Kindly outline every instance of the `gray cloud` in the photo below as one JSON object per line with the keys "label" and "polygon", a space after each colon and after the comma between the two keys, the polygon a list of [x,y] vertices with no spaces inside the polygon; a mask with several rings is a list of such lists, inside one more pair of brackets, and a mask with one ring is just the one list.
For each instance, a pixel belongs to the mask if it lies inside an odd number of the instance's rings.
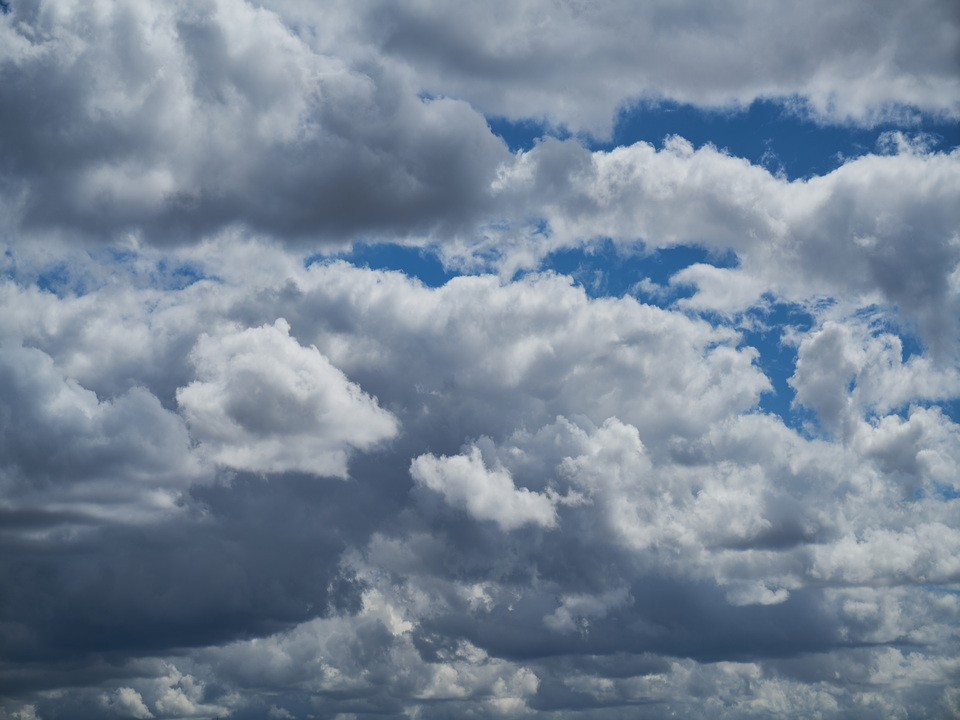
{"label": "gray cloud", "polygon": [[[136,397],[141,414],[123,413],[124,432],[108,435],[119,449],[164,419],[189,448],[114,465],[98,462],[99,475],[62,473],[3,523],[5,656],[15,708],[33,706],[41,717],[68,706],[79,716],[126,712],[176,717],[236,715],[378,712],[396,716],[417,705],[427,717],[585,711],[616,717],[620,708],[678,708],[679,697],[727,697],[725,712],[769,715],[783,702],[841,716],[910,706],[949,707],[952,596],[927,589],[956,583],[957,528],[939,488],[954,487],[960,430],[938,410],[915,407],[902,419],[876,398],[893,385],[904,403],[952,387],[951,377],[889,355],[889,341],[852,322],[825,324],[800,340],[797,398],[830,419],[817,393],[834,366],[806,363],[826,337],[848,356],[856,385],[832,385],[846,429],[836,440],[808,438],[751,409],[768,383],[730,329],[626,299],[590,299],[566,279],[545,274],[507,283],[492,277],[463,278],[431,290],[399,274],[358,269],[343,263],[287,264],[285,251],[247,246],[235,250],[240,260],[258,254],[259,274],[218,248],[223,277],[165,291],[125,288],[122,333],[134,338],[146,326],[159,358],[173,348],[200,348],[175,371],[178,388],[232,378],[249,357],[251,388],[298,368],[353,397],[333,433],[318,425],[311,441],[281,415],[265,413],[242,445],[257,450],[262,437],[287,438],[283,453],[254,464],[263,476],[217,468],[202,452],[211,427],[155,399],[171,381],[146,362],[138,391],[107,382],[128,358],[83,359],[91,348],[121,346],[109,321],[74,331],[84,312],[107,319],[118,313],[113,282],[82,297],[43,295],[8,284],[5,292],[15,316],[32,318],[4,330],[27,346],[19,372],[84,401],[93,419]],[[105,514],[137,472],[179,496],[167,514]],[[49,391],[13,394],[37,441],[57,438],[68,415],[50,411]],[[854,697],[845,682],[804,668],[810,653],[837,663],[843,676],[866,664],[877,701]],[[324,458],[334,437],[354,446],[347,482],[316,479],[328,466],[289,462],[290,457]],[[387,419],[390,411],[403,430],[388,446],[365,444],[354,431]],[[889,668],[923,679],[890,694]],[[229,386],[209,406],[230,415],[236,387]],[[82,686],[57,700],[32,692],[59,687],[67,681]],[[115,387],[116,399],[87,391],[66,373],[83,374],[85,386]],[[65,500],[94,481],[99,491],[80,507]],[[192,457],[197,476],[159,470]],[[9,463],[29,444],[18,441],[3,452]],[[255,687],[285,688],[267,704]],[[492,498],[482,504],[468,484],[481,483]],[[271,385],[267,406],[289,391]]]}
{"label": "gray cloud", "polygon": [[[359,237],[473,236],[485,222],[499,222],[502,209],[489,192],[509,154],[480,114],[541,119],[578,130],[606,133],[619,108],[637,100],[663,98],[709,106],[747,104],[756,98],[800,98],[823,120],[870,122],[903,107],[955,116],[960,110],[955,72],[957,18],[947,3],[896,4],[879,13],[872,2],[837,8],[732,5],[707,12],[695,5],[647,5],[642,11],[613,4],[587,8],[545,2],[464,8],[334,3],[320,8],[289,1],[255,7],[239,0],[157,6],[135,0],[94,8],[23,0],[2,17],[3,167],[5,231],[121,239],[132,235],[159,244],[186,243],[234,224],[288,239],[348,241]],[[857,43],[842,39],[856,28]]]}
{"label": "gray cloud", "polygon": [[483,205],[486,182],[507,150],[466,103],[444,99],[422,101],[404,78],[374,59],[355,65],[314,51],[274,13],[237,0],[161,6],[131,0],[98,8],[23,2],[0,20],[6,40],[3,65],[3,178],[8,230],[57,231],[69,226],[71,235],[116,239],[133,233],[160,244],[190,242],[199,235],[236,223],[285,237],[342,239],[360,232],[426,232],[444,225],[452,228]]}
{"label": "gray cloud", "polygon": [[[490,130],[485,117],[498,116],[602,136],[630,103],[668,101],[727,108],[771,98],[822,123],[896,122],[907,132],[913,115],[957,118],[957,12],[942,2],[829,5],[496,3],[484,6],[219,0],[161,5],[140,0],[79,4],[13,0],[0,14],[0,307],[0,720],[69,718],[550,717],[950,717],[960,713],[957,683],[960,428],[950,404],[960,395],[959,155],[898,131],[826,175],[791,181],[709,146],[697,149],[680,137],[592,153],[581,138],[545,139],[515,155]],[[736,259],[729,268],[693,262],[666,279],[636,278],[661,308],[624,297],[592,297],[568,276],[538,270],[551,251],[589,248],[602,237],[626,254],[692,245]],[[430,245],[459,275],[440,287],[323,256],[357,239]],[[772,389],[793,391],[793,416],[760,410]],[[809,323],[766,329],[783,305],[806,311]],[[771,354],[786,359],[768,378]]]}
{"label": "gray cloud", "polygon": [[[618,1],[588,4],[536,0],[521,3],[500,2],[455,9],[442,3],[424,2],[402,5],[380,2],[361,3],[358,24],[333,23],[394,61],[410,68],[424,90],[466,99],[485,113],[520,120],[535,118],[573,130],[608,133],[618,110],[638,100],[672,100],[706,106],[746,105],[757,98],[789,98],[808,106],[808,111],[826,122],[873,122],[913,107],[954,116],[960,111],[956,70],[958,16],[947,2],[851,3],[839,8],[831,3],[741,3],[653,2],[639,6]],[[275,0],[271,6],[314,27],[323,47],[336,41],[320,28],[327,16],[295,0]]]}
{"label": "gray cloud", "polygon": [[686,140],[672,136],[660,150],[644,142],[606,152],[589,153],[575,141],[545,141],[503,168],[494,187],[512,205],[507,230],[491,230],[480,242],[466,241],[443,248],[453,258],[494,252],[508,275],[517,268],[533,266],[552,250],[579,246],[589,239],[608,236],[629,249],[639,244],[657,248],[691,244],[736,253],[741,267],[731,270],[695,265],[680,271],[671,282],[696,286],[699,292],[683,304],[690,309],[736,313],[758,303],[765,292],[793,302],[810,302],[823,297],[842,298],[846,304],[866,306],[879,301],[898,309],[902,319],[940,352],[960,341],[957,230],[960,225],[960,165],[957,151],[938,153],[905,145],[894,155],[865,155],[822,177],[790,181],[708,145],[696,150]]}
{"label": "gray cloud", "polygon": [[3,459],[2,485],[8,510],[44,509],[69,513],[89,508],[121,518],[141,513],[162,515],[174,509],[180,492],[204,477],[202,468],[192,452],[183,419],[163,408],[154,396],[139,386],[105,402],[60,371],[49,356],[35,348],[8,346],[0,350],[0,384],[5,409],[0,419],[0,445]]}

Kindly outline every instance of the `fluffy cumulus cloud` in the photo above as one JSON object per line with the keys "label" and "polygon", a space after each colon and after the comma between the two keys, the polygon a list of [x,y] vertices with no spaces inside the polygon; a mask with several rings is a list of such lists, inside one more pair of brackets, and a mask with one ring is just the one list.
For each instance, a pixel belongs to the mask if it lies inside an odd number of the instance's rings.
{"label": "fluffy cumulus cloud", "polygon": [[275,12],[240,0],[163,4],[140,0],[91,3],[20,2],[11,4],[2,24],[3,123],[1,182],[5,190],[5,224],[44,233],[120,239],[133,234],[157,243],[188,242],[199,234],[238,222],[289,238],[363,231],[429,230],[442,215],[453,226],[483,201],[485,177],[507,151],[488,130],[482,117],[466,103],[452,99],[421,100],[404,75],[376,57],[352,60],[312,46]]}
{"label": "fluffy cumulus cloud", "polygon": [[11,343],[0,351],[4,410],[2,417],[3,481],[5,503],[10,512],[59,511],[69,514],[85,510],[95,514],[110,513],[120,517],[129,512],[170,510],[174,505],[181,490],[202,478],[202,470],[191,448],[189,436],[181,417],[163,408],[155,396],[137,386],[117,397],[103,400],[58,369],[52,358],[41,350]]}
{"label": "fluffy cumulus cloud", "polygon": [[121,713],[130,717],[141,719],[147,719],[155,717],[144,703],[143,699],[139,692],[130,687],[122,687],[117,690],[115,696],[112,697],[104,695],[102,698],[103,704],[108,707],[115,708]]}
{"label": "fluffy cumulus cloud", "polygon": [[425,454],[414,459],[411,464],[410,472],[416,482],[441,494],[449,504],[463,508],[474,518],[493,521],[503,530],[510,530],[528,523],[551,527],[556,524],[554,505],[548,496],[515,487],[511,476],[502,469],[486,470],[479,448],[473,447],[468,455],[438,458],[431,454]]}
{"label": "fluffy cumulus cloud", "polygon": [[366,449],[396,434],[396,421],[313,347],[305,349],[289,336],[289,324],[281,318],[271,326],[266,325],[214,338],[203,334],[191,354],[199,379],[178,390],[176,398],[195,437],[200,440],[200,449],[217,463],[232,468],[263,472],[301,471],[321,475],[346,476],[348,449]]}
{"label": "fluffy cumulus cloud", "polygon": [[[485,113],[519,120],[540,119],[578,131],[607,132],[618,109],[632,101],[669,99],[713,106],[747,104],[759,97],[798,99],[808,110],[825,119],[867,122],[910,107],[955,116],[960,109],[954,61],[957,45],[955,8],[935,0],[883,5],[857,1],[840,8],[829,2],[806,3],[801,7],[782,3],[720,2],[706,7],[695,1],[646,3],[640,9],[626,2],[582,3],[548,0],[484,3],[462,9],[426,0],[401,5],[375,0],[361,3],[351,24],[333,21],[337,31],[347,30],[349,37],[415,73],[419,85],[430,92],[465,98]],[[273,0],[270,5],[314,27],[324,47],[330,45],[335,33],[322,27],[330,17],[293,0]]]}
{"label": "fluffy cumulus cloud", "polygon": [[[960,522],[960,153],[957,148],[959,18],[951,3],[616,3],[299,2],[0,1],[0,701],[0,719],[105,718],[594,718],[953,717],[959,715]],[[824,169],[787,176],[756,155],[742,157],[708,134],[747,116],[756,100],[781,114],[753,132],[804,132],[800,153],[818,154],[831,137],[848,138]],[[665,124],[665,133],[608,143],[622,113],[636,107]],[[706,142],[681,138],[692,116]]]}
{"label": "fluffy cumulus cloud", "polygon": [[574,141],[549,140],[518,156],[512,165],[502,166],[494,187],[506,198],[518,201],[505,233],[500,227],[487,232],[480,243],[460,244],[446,250],[453,257],[496,251],[507,269],[531,265],[550,252],[582,243],[585,238],[611,238],[628,247],[638,243],[659,249],[694,243],[738,255],[739,267],[729,270],[701,264],[682,269],[669,282],[697,287],[698,292],[683,304],[692,309],[735,313],[753,305],[767,292],[798,303],[829,296],[862,306],[880,300],[896,308],[933,347],[956,341],[960,314],[960,246],[958,242],[960,183],[958,152],[933,152],[909,145],[890,155],[869,155],[850,161],[827,175],[790,181],[708,145],[696,150],[688,141],[673,135],[660,150],[645,142],[593,154]]}

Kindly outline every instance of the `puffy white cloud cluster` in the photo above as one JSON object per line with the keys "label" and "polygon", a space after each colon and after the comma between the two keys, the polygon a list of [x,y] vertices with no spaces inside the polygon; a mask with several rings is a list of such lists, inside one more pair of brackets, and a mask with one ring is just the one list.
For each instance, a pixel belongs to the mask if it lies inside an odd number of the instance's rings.
{"label": "puffy white cloud cluster", "polygon": [[202,451],[223,467],[264,472],[304,471],[318,475],[346,476],[348,448],[367,449],[397,433],[396,421],[314,348],[304,348],[289,336],[289,326],[282,318],[273,324],[214,337],[202,335],[190,356],[200,378],[177,391],[177,401]]}
{"label": "puffy white cloud cluster", "polygon": [[438,458],[431,454],[422,455],[412,460],[410,472],[416,482],[441,494],[450,505],[464,508],[469,515],[477,519],[494,521],[501,529],[511,530],[528,523],[549,527],[556,525],[556,516],[554,504],[548,495],[532,492],[524,488],[517,489],[509,473],[500,468],[488,470],[485,466],[479,449],[474,445],[469,454]]}
{"label": "puffy white cloud cluster", "polygon": [[[947,2],[869,3],[575,3],[539,1],[481,4],[208,0],[193,2],[9,0],[0,9],[0,498],[0,718],[598,717],[950,717],[960,713],[956,653],[960,607],[960,424],[960,154],[908,134],[915,117],[958,117],[957,13]],[[791,180],[709,145],[696,149],[681,137],[591,152],[587,135],[607,136],[621,109],[663,100],[709,108],[742,106],[769,98],[825,123],[893,122],[900,129],[825,175]],[[665,277],[636,277],[636,296],[592,297],[570,277],[541,269],[552,251],[588,248],[602,238],[627,255],[695,245],[731,263],[690,262]],[[459,275],[439,286],[329,258],[330,248],[385,240],[431,246]],[[511,154],[486,121],[497,116],[575,133]],[[787,305],[809,321],[775,328],[771,308]],[[783,417],[761,409],[772,392],[783,393]]]}
{"label": "puffy white cloud cluster", "polygon": [[825,121],[874,122],[883,118],[910,116],[911,109],[956,116],[960,108],[955,62],[958,46],[955,8],[936,0],[884,4],[811,2],[800,6],[788,3],[659,1],[637,6],[629,2],[573,3],[551,0],[502,1],[458,7],[428,0],[400,5],[380,0],[319,8],[294,0],[273,0],[267,5],[309,29],[315,47],[343,51],[345,40],[357,44],[356,54],[372,51],[405,69],[425,92],[463,98],[486,114],[520,120],[537,119],[578,132],[608,133],[617,110],[634,102],[665,99],[707,106],[745,105],[757,98],[789,98]]}
{"label": "puffy white cloud cluster", "polygon": [[536,263],[551,250],[576,246],[589,239],[608,237],[628,248],[638,241],[655,248],[697,244],[719,252],[734,251],[740,266],[729,270],[702,264],[684,268],[671,279],[671,284],[696,286],[697,293],[683,303],[688,309],[737,313],[759,302],[765,292],[795,302],[834,297],[854,308],[880,302],[897,309],[931,346],[942,349],[960,337],[960,235],[960,156],[957,151],[937,153],[908,149],[893,155],[867,155],[848,162],[827,175],[790,181],[708,145],[696,150],[686,140],[672,136],[660,151],[644,142],[606,152],[589,152],[575,141],[548,140],[519,155],[512,165],[502,167],[494,189],[517,204],[508,230],[493,228],[481,243],[466,242],[446,250],[451,256],[497,251],[507,271]]}
{"label": "puffy white cloud cluster", "polygon": [[[828,319],[797,336],[796,400],[816,413],[827,435],[809,438],[756,408],[770,384],[736,330],[628,298],[590,298],[566,278],[546,273],[506,283],[492,276],[462,277],[434,290],[398,273],[361,269],[342,262],[286,265],[283,251],[241,246],[238,257],[260,256],[265,271],[254,276],[219,250],[224,277],[166,291],[115,278],[84,296],[59,297],[7,282],[8,333],[20,346],[5,355],[11,404],[32,423],[6,426],[5,475],[6,540],[33,564],[42,550],[78,630],[68,644],[56,626],[40,631],[46,609],[26,610],[33,589],[22,563],[4,570],[21,585],[5,592],[22,628],[4,646],[10,660],[36,652],[88,655],[124,642],[138,648],[133,654],[159,657],[173,635],[198,648],[173,666],[220,693],[191,695],[169,669],[139,670],[137,683],[92,665],[92,689],[68,695],[67,703],[118,713],[192,717],[215,705],[238,716],[348,712],[506,714],[588,707],[601,715],[652,698],[680,710],[683,697],[726,697],[730,716],[802,707],[828,715],[868,716],[879,707],[948,707],[957,583],[960,530],[955,521],[960,428],[925,400],[956,396],[956,377],[920,354],[903,362],[894,337],[855,319]],[[94,548],[111,536],[134,544],[96,555],[103,571],[127,584],[109,600],[115,629],[105,636],[95,606],[107,591],[67,562],[75,547]],[[854,694],[846,679],[853,668],[888,661],[893,651],[928,679],[894,685],[878,676]],[[151,357],[181,353],[163,372],[145,362],[140,373],[113,335],[151,337]],[[161,579],[179,592],[185,572],[192,597],[176,614],[144,598]],[[177,497],[165,516],[143,512],[153,497],[130,490],[135,480]],[[16,673],[23,686],[55,687],[56,667]],[[278,705],[246,690],[263,682],[288,689]],[[189,630],[214,610],[227,616],[210,626],[206,643]],[[292,627],[256,642],[239,639],[273,622]],[[799,658],[812,654],[839,664],[840,679]],[[106,510],[120,501],[129,509],[120,526]],[[158,578],[150,581],[133,564],[147,558]],[[187,569],[166,555],[193,552]],[[348,484],[316,477],[350,473]],[[919,649],[911,656],[892,649],[905,643]],[[178,449],[157,445],[166,431]],[[58,704],[40,695],[39,712]],[[250,582],[276,589],[251,594]],[[25,426],[36,440],[10,434]],[[119,367],[134,373],[118,385]],[[83,471],[86,456],[100,474]]]}
{"label": "puffy white cloud cluster", "polygon": [[[521,172],[484,117],[533,118],[577,132],[608,133],[621,107],[663,99],[707,107],[745,106],[757,98],[787,98],[827,122],[872,122],[924,112],[954,119],[960,115],[960,82],[956,78],[957,18],[949,2],[934,0],[887,4],[856,2],[839,11],[832,3],[723,3],[706,10],[698,3],[653,2],[638,8],[614,1],[584,6],[547,0],[450,6],[443,3],[308,3],[286,0],[254,4],[238,0],[156,3],[145,0],[85,3],[18,0],[0,18],[0,59],[4,132],[1,137],[4,232],[120,240],[132,236],[160,244],[188,243],[200,235],[237,224],[287,239],[349,241],[358,237],[474,237],[478,221],[500,223],[503,203],[491,189],[501,172]],[[636,148],[599,160],[599,172],[626,179]],[[691,228],[708,228],[713,236],[716,211],[683,213]],[[542,163],[567,163],[574,151],[543,148],[536,154]],[[542,186],[562,181],[563,167],[556,167],[539,180]],[[729,191],[757,189],[760,171]],[[740,220],[765,218],[770,210],[766,203]],[[853,236],[866,243],[875,233],[854,228]],[[856,168],[842,177],[856,190]],[[807,203],[824,196],[812,187]],[[684,232],[673,223],[666,234]]]}

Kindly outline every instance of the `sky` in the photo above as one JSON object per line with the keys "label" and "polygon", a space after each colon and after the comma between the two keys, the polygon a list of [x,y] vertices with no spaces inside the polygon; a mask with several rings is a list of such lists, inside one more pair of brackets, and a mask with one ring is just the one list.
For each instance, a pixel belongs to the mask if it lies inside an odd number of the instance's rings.
{"label": "sky", "polygon": [[666,1],[495,0],[488,2],[353,0],[6,0],[0,9],[0,720],[482,718],[960,718],[960,6],[948,0]]}

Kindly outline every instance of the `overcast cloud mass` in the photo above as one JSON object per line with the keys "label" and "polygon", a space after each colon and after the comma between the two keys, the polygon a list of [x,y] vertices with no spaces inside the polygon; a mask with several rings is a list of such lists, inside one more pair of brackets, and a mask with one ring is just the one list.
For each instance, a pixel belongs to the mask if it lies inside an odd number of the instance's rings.
{"label": "overcast cloud mass", "polygon": [[[10,0],[0,3],[0,669],[0,720],[410,718],[960,718],[960,7],[950,0],[763,2],[497,2],[242,0]],[[766,148],[752,155],[709,133],[731,127]],[[787,172],[778,152],[788,144],[821,171]]]}

